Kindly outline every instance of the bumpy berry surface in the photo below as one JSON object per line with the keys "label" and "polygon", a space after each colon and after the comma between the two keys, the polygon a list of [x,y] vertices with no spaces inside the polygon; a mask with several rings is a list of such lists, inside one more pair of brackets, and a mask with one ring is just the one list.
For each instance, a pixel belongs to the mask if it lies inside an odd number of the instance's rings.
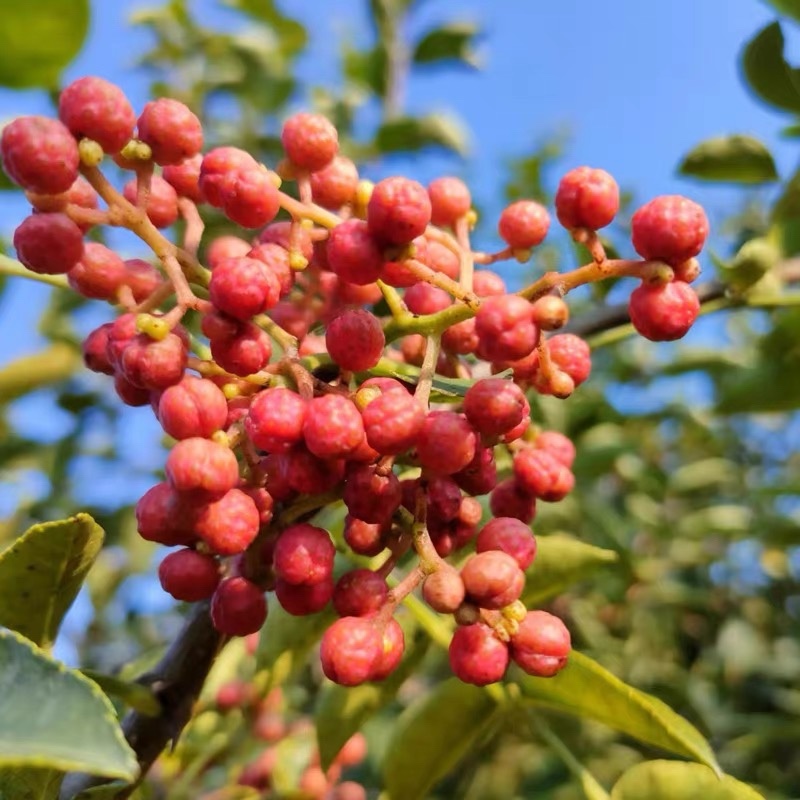
{"label": "bumpy berry surface", "polygon": [[619,188],[613,177],[604,170],[583,166],[572,170],[564,175],[559,184],[555,199],[556,213],[559,221],[566,229],[585,228],[596,230],[602,228],[611,223],[619,209]]}
{"label": "bumpy berry surface", "polygon": [[31,271],[40,274],[64,274],[74,267],[84,253],[83,233],[71,219],[62,213],[38,213],[28,217],[15,229],[13,241],[19,260]]}
{"label": "bumpy berry surface", "polygon": [[391,472],[385,475],[378,472],[372,464],[351,465],[347,474],[343,496],[344,501],[351,515],[366,522],[379,524],[387,521],[400,505],[402,493],[400,483],[396,475]]}
{"label": "bumpy berry surface", "polygon": [[72,82],[61,93],[59,99],[59,118],[77,139],[85,137],[97,141],[106,153],[115,154],[132,138],[136,117],[132,107],[121,88],[99,77],[87,76]]}
{"label": "bumpy berry surface", "polygon": [[329,576],[318,583],[312,585],[298,584],[292,584],[278,577],[275,586],[275,594],[282,608],[293,616],[304,616],[317,613],[326,607],[331,600],[334,590],[333,576]]}
{"label": "bumpy berry surface", "polygon": [[382,354],[385,343],[385,339],[380,321],[366,310],[355,309],[343,312],[330,323],[326,332],[325,342],[329,354],[338,365],[346,370],[356,372],[368,369],[376,365]]}
{"label": "bumpy berry surface", "polygon": [[709,232],[709,223],[703,208],[698,204],[684,197],[677,195],[668,195],[655,198],[637,210],[631,219],[631,230],[633,247],[644,258],[664,261],[670,264],[677,264],[695,256],[701,251]]}
{"label": "bumpy berry surface", "polygon": [[525,570],[533,563],[537,548],[536,540],[528,526],[519,520],[511,517],[496,517],[488,522],[481,530],[476,540],[476,551],[480,553],[491,551],[501,551],[513,557],[520,569]]}
{"label": "bumpy berry surface", "polygon": [[279,387],[261,391],[252,402],[245,423],[248,434],[257,447],[270,452],[284,452],[302,439],[304,422],[307,409],[307,402],[291,390]]}
{"label": "bumpy berry surface", "polygon": [[481,355],[492,361],[518,360],[531,353],[538,341],[539,333],[538,328],[533,324],[531,304],[523,298],[515,295],[496,295],[487,298],[483,301],[475,317],[476,332],[479,339]]}
{"label": "bumpy berry surface", "polygon": [[208,203],[218,208],[223,206],[224,196],[231,178],[241,171],[257,169],[259,165],[250,154],[243,150],[233,147],[219,147],[211,150],[204,155],[202,160],[198,182],[200,191]]}
{"label": "bumpy berry surface", "polygon": [[629,314],[634,328],[644,337],[653,341],[671,341],[679,339],[686,335],[699,314],[700,304],[697,293],[686,283],[677,280],[658,286],[643,283],[632,292],[629,301]]}
{"label": "bumpy berry surface", "polygon": [[168,480],[176,490],[185,492],[198,490],[206,492],[220,494],[228,491],[237,485],[239,478],[238,462],[232,450],[211,440],[194,437],[177,443],[168,455],[165,468]]}
{"label": "bumpy berry surface", "polygon": [[165,166],[162,172],[162,176],[175,190],[179,196],[184,197],[196,203],[203,202],[203,197],[199,185],[200,170],[203,159],[200,153],[179,163]]}
{"label": "bumpy berry surface", "polygon": [[449,658],[452,671],[461,680],[466,683],[482,686],[502,680],[509,662],[509,651],[508,646],[496,638],[491,628],[481,623],[460,627],[455,631],[449,647]]}
{"label": "bumpy berry surface", "polygon": [[452,177],[444,177],[433,180],[428,186],[428,193],[431,204],[431,222],[435,225],[453,225],[457,219],[464,216],[471,208],[471,197],[468,187],[460,179]]}
{"label": "bumpy berry surface", "polygon": [[134,385],[150,390],[162,390],[179,382],[184,374],[188,357],[188,353],[185,341],[174,333],[170,333],[162,340],[153,340],[143,334],[133,337],[125,346],[120,355],[119,368],[124,377]]}
{"label": "bumpy berry surface", "polygon": [[470,558],[462,568],[461,575],[468,598],[478,606],[489,609],[500,609],[512,603],[519,598],[525,583],[525,576],[513,556],[499,550],[491,550],[478,553]]}
{"label": "bumpy berry surface", "polygon": [[259,511],[253,498],[238,488],[233,488],[218,498],[206,502],[197,508],[194,528],[196,535],[215,553],[222,556],[236,555],[245,551],[257,536],[261,520]]}
{"label": "bumpy berry surface", "polygon": [[555,616],[543,611],[529,611],[524,620],[520,623],[518,632],[511,637],[510,649],[512,658],[525,672],[540,677],[551,677],[561,670],[566,664],[571,647],[571,640],[569,632],[563,622]]}
{"label": "bumpy berry surface", "polygon": [[285,121],[280,139],[288,157],[296,166],[309,171],[319,170],[327,166],[338,153],[338,133],[330,121],[320,114],[306,113],[297,113]]}
{"label": "bumpy berry surface", "polygon": [[280,207],[280,202],[277,188],[267,172],[262,167],[244,169],[227,176],[220,184],[221,207],[228,218],[244,228],[257,228],[270,222],[274,219]]}
{"label": "bumpy berry surface", "polygon": [[381,637],[382,643],[381,651],[372,671],[370,679],[374,681],[381,681],[386,679],[399,665],[404,652],[405,642],[403,630],[394,618],[390,618],[386,623]]}
{"label": "bumpy berry surface", "polygon": [[478,432],[484,435],[499,435],[507,432],[516,426],[523,420],[526,403],[525,397],[517,385],[510,381],[497,378],[486,378],[478,381],[468,389],[464,398],[464,412],[468,420]]}
{"label": "bumpy berry surface", "polygon": [[280,283],[274,273],[261,261],[246,257],[234,257],[222,261],[212,272],[209,290],[211,301],[217,309],[237,319],[244,321],[273,307],[277,304],[280,294]]}
{"label": "bumpy berry surface", "polygon": [[336,156],[331,162],[322,168],[312,173],[310,179],[313,199],[315,203],[329,209],[338,209],[352,201],[355,196],[359,180],[358,170],[351,160],[342,156]]}
{"label": "bumpy berry surface", "polygon": [[328,532],[321,528],[305,523],[299,523],[286,528],[280,536],[274,550],[273,561],[275,571],[278,576],[289,583],[306,585],[310,586],[321,582],[330,577],[332,571],[335,548]]}
{"label": "bumpy berry surface", "polygon": [[164,482],[151,487],[138,501],[135,508],[137,523],[137,530],[144,539],[168,546],[192,544],[196,537],[194,531],[194,510],[172,486]]}
{"label": "bumpy berry surface", "polygon": [[514,478],[509,478],[500,482],[491,490],[490,499],[490,508],[493,516],[498,517],[508,516],[516,518],[527,524],[533,521],[536,513],[536,501],[534,496],[523,488]]}
{"label": "bumpy berry surface", "polygon": [[574,487],[574,477],[571,471],[560,461],[548,451],[529,447],[524,447],[515,454],[513,461],[514,475],[519,486],[534,496],[550,502],[556,502],[564,498]]}
{"label": "bumpy berry surface", "polygon": [[311,453],[321,458],[338,458],[347,456],[359,446],[365,437],[361,414],[351,400],[340,395],[328,394],[309,401],[303,426],[303,434],[306,445]]}
{"label": "bumpy berry surface", "polygon": [[242,577],[232,577],[221,581],[213,596],[211,606],[211,616],[214,626],[219,632],[231,636],[246,636],[260,630],[267,616],[267,603],[263,592],[259,587]]}
{"label": "bumpy berry surface", "polygon": [[544,240],[549,230],[550,218],[546,209],[540,204],[531,200],[520,200],[513,203],[503,210],[499,219],[498,228],[501,237],[510,247],[525,249],[537,246]]}
{"label": "bumpy berry surface", "polygon": [[417,457],[422,466],[434,473],[449,475],[455,473],[464,468],[471,462],[475,454],[477,439],[475,432],[463,416],[455,412],[441,411],[429,413],[420,431],[417,442]]}
{"label": "bumpy berry surface", "polygon": [[374,188],[367,207],[367,222],[370,232],[380,241],[388,244],[401,245],[407,244],[423,233],[431,218],[431,203],[425,188],[415,181],[400,177],[392,177],[379,182]]}
{"label": "bumpy berry surface", "polygon": [[[176,191],[171,184],[158,175],[152,175],[150,185],[150,190],[145,207],[146,214],[156,228],[166,228],[174,224],[179,217],[178,204],[178,197]],[[130,202],[135,204],[137,196],[137,180],[130,180],[123,188],[123,195]]]}
{"label": "bumpy berry surface", "polygon": [[425,579],[422,590],[424,600],[431,608],[440,613],[454,613],[464,601],[466,593],[464,583],[459,573],[452,569],[446,568],[440,568]]}
{"label": "bumpy berry surface", "polygon": [[331,624],[322,637],[320,655],[323,671],[329,679],[343,686],[355,686],[370,680],[378,660],[382,657],[383,645],[382,636],[371,619],[359,617],[344,617]]}
{"label": "bumpy berry surface", "polygon": [[357,569],[345,573],[336,584],[332,600],[335,609],[339,615],[343,617],[347,616],[362,617],[378,611],[382,606],[388,594],[388,589],[385,579],[376,573],[368,569]]}
{"label": "bumpy berry surface", "polygon": [[77,145],[69,130],[60,121],[40,116],[28,116],[15,119],[3,128],[0,146],[4,170],[13,181],[28,191],[43,194],[57,194],[68,191],[78,177],[79,158]]}
{"label": "bumpy berry surface", "polygon": [[220,580],[219,563],[211,556],[202,554],[190,549],[181,549],[166,556],[159,565],[158,576],[162,588],[176,599],[187,602],[195,602],[206,599],[212,596]]}
{"label": "bumpy berry surface", "polygon": [[362,285],[372,283],[380,277],[384,261],[382,252],[364,221],[356,219],[350,219],[336,226],[331,232],[327,241],[326,254],[330,269],[342,279],[351,283]]}
{"label": "bumpy berry surface", "polygon": [[126,283],[127,273],[124,261],[113,251],[101,244],[94,242],[88,242],[85,246],[81,257],[75,265],[68,271],[67,276],[69,284],[73,289],[84,297],[105,300],[112,300],[121,286]]}
{"label": "bumpy berry surface", "polygon": [[151,147],[153,160],[161,166],[176,165],[199,154],[203,144],[203,133],[200,121],[197,117],[185,104],[171,98],[161,98],[146,103],[137,123],[137,137]]}

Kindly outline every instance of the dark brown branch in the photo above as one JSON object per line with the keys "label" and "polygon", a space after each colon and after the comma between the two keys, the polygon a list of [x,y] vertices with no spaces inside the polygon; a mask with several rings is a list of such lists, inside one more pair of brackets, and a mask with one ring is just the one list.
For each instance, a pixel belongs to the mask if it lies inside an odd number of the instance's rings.
{"label": "dark brown branch", "polygon": [[[166,746],[177,738],[189,720],[194,706],[209,672],[226,639],[212,625],[209,613],[209,601],[193,605],[182,630],[154,670],[139,680],[150,688],[161,703],[162,711],[158,716],[150,716],[134,711],[129,712],[122,721],[122,728],[127,740],[137,755],[141,776],[145,775]],[[70,773],[64,779],[58,800],[70,800],[86,789],[109,782],[108,779],[81,773]],[[117,798],[127,798],[134,789],[135,784],[120,791]]]}

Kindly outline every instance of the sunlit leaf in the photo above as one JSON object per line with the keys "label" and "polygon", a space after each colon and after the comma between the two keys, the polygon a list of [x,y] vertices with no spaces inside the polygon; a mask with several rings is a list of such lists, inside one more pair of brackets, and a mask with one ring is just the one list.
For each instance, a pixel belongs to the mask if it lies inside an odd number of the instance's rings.
{"label": "sunlit leaf", "polygon": [[695,146],[684,158],[678,169],[681,174],[710,181],[750,184],[770,182],[779,179],[773,157],[765,145],[754,137],[741,135],[729,135],[708,139]]}

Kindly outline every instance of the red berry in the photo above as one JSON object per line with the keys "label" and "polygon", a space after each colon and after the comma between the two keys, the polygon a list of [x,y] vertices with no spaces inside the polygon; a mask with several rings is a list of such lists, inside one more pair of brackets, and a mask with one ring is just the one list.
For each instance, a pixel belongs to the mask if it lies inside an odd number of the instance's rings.
{"label": "red berry", "polygon": [[383,394],[371,401],[361,413],[368,443],[380,453],[386,455],[394,455],[405,451],[414,446],[425,422],[426,416],[424,407],[403,389],[399,391],[391,391]]}
{"label": "red berry", "polygon": [[699,314],[700,304],[697,293],[686,283],[677,280],[658,286],[643,283],[632,292],[629,301],[629,314],[634,328],[643,336],[652,341],[671,341],[679,339],[686,335]]}
{"label": "red berry", "polygon": [[233,147],[219,147],[211,150],[203,156],[199,177],[199,188],[208,203],[217,208],[222,208],[224,200],[224,194],[227,190],[227,186],[232,176],[243,170],[252,170],[258,167],[256,160],[246,151]]}
{"label": "red berry", "polygon": [[162,390],[179,382],[184,374],[188,358],[188,352],[185,340],[175,333],[170,333],[163,339],[156,341],[143,334],[136,335],[126,344],[119,357],[119,367],[125,378],[133,384],[149,390]]}
{"label": "red berry", "polygon": [[561,500],[574,488],[574,475],[567,467],[548,451],[525,446],[515,454],[513,460],[514,475],[518,485],[533,496],[549,502],[556,502]]}
{"label": "red berry", "polygon": [[326,167],[338,153],[338,135],[336,129],[330,121],[320,114],[306,113],[297,113],[287,119],[283,126],[281,137],[282,144],[290,161],[299,168],[313,172]]}
{"label": "red berry", "polygon": [[534,442],[534,447],[548,452],[568,468],[572,467],[576,454],[575,446],[569,438],[563,434],[555,431],[544,431],[538,435]]}
{"label": "red berry", "polygon": [[375,667],[382,655],[383,647],[382,637],[373,621],[369,618],[355,617],[343,617],[334,622],[326,631],[322,638],[320,655],[323,671],[328,678],[336,683],[346,686],[355,686],[371,679]]}
{"label": "red berry", "polygon": [[502,361],[519,359],[531,353],[536,346],[539,336],[538,328],[532,323],[532,306],[527,300],[516,295],[496,295],[484,299],[475,317],[476,332],[479,338],[481,355],[491,361]]}
{"label": "red berry", "polygon": [[424,600],[431,608],[440,613],[451,614],[455,612],[464,601],[466,593],[464,583],[459,573],[448,567],[440,567],[437,571],[430,574],[423,583],[422,592]]}
{"label": "red berry", "polygon": [[194,156],[185,160],[178,164],[172,164],[164,167],[162,174],[163,179],[172,186],[180,197],[184,197],[196,203],[203,202],[203,196],[199,184],[200,173],[203,157],[199,153]]}
{"label": "red berry", "polygon": [[89,370],[109,375],[114,375],[114,368],[108,360],[107,351],[108,334],[112,324],[106,323],[91,331],[82,344],[82,352],[84,363]]}
{"label": "red berry", "polygon": [[413,314],[422,315],[432,314],[445,309],[453,303],[449,294],[443,290],[426,283],[419,282],[407,289],[403,298],[408,308]]}
{"label": "red berry", "polygon": [[456,220],[464,216],[471,209],[471,196],[469,190],[462,180],[452,177],[444,177],[433,180],[428,186],[428,194],[430,199],[432,211],[431,216],[431,222],[435,225],[443,226],[447,225],[452,226]]}
{"label": "red berry", "polygon": [[0,140],[0,149],[4,170],[12,180],[26,190],[45,195],[57,194],[68,191],[78,177],[79,154],[76,142],[66,127],[60,121],[40,116],[28,116],[15,119],[3,128]]}
{"label": "red berry", "polygon": [[132,407],[142,407],[151,405],[151,391],[135,384],[131,382],[121,373],[114,374],[114,388],[117,395],[123,403]]}
{"label": "red berry", "polygon": [[296,250],[310,262],[314,257],[314,244],[307,230],[298,223],[290,221],[279,221],[269,224],[258,236],[258,244],[273,244],[278,245],[285,250]]}
{"label": "red berry", "polygon": [[560,181],[555,198],[556,213],[560,223],[567,229],[584,228],[595,230],[602,228],[610,224],[619,209],[619,188],[613,177],[604,170],[582,166],[568,172]]}
{"label": "red berry", "polygon": [[473,555],[460,570],[468,598],[478,606],[489,609],[500,609],[516,601],[520,596],[525,583],[525,576],[516,560],[510,555],[499,550],[490,550]]}
{"label": "red berry", "polygon": [[348,515],[345,520],[344,529],[344,538],[349,547],[358,555],[371,556],[377,555],[385,549],[386,545],[385,533],[382,525],[368,523]]}
{"label": "red berry", "polygon": [[131,290],[135,303],[141,303],[162,285],[163,281],[160,273],[153,265],[141,259],[128,259],[124,262],[126,275],[124,283]]}
{"label": "red berry", "polygon": [[463,682],[480,686],[491,684],[502,680],[508,666],[509,656],[508,646],[496,638],[491,628],[482,623],[478,623],[461,627],[455,631],[449,647],[449,657],[451,668],[456,676]]}
{"label": "red berry", "polygon": [[524,418],[526,399],[519,387],[511,381],[497,378],[487,378],[478,381],[469,388],[465,394],[463,407],[466,417],[479,433],[486,436],[499,435],[506,433],[518,425]]}
{"label": "red berry", "polygon": [[332,573],[335,547],[327,530],[305,523],[297,523],[286,528],[281,534],[275,546],[273,557],[273,563],[276,575],[291,584],[313,585],[328,579]]}
{"label": "red berry", "polygon": [[530,200],[519,200],[506,207],[501,214],[498,225],[499,234],[509,246],[515,249],[526,249],[538,246],[545,238],[549,230],[550,218],[546,209],[537,202]]}
{"label": "red berry", "polygon": [[138,501],[135,508],[137,523],[137,529],[142,537],[146,540],[169,546],[190,544],[195,541],[194,526],[194,513],[182,497],[168,483],[159,483],[149,489]]}
{"label": "red berry", "polygon": [[366,223],[358,219],[349,219],[339,224],[331,230],[327,242],[326,252],[330,269],[343,280],[359,285],[371,284],[380,277],[383,264],[383,253],[374,239]]}
{"label": "red berry", "polygon": [[161,98],[146,103],[137,123],[137,137],[151,147],[153,160],[161,166],[178,164],[199,154],[203,144],[203,134],[200,119],[184,104],[171,98]]}
{"label": "red berry", "polygon": [[[152,175],[150,182],[150,190],[145,207],[145,211],[152,224],[158,228],[167,228],[174,224],[179,215],[178,204],[178,197],[176,191],[171,184],[158,175]],[[137,182],[135,178],[123,186],[123,195],[130,202],[135,204],[137,200]]]}
{"label": "red berry", "polygon": [[520,569],[525,570],[532,564],[536,554],[537,546],[536,540],[528,526],[520,520],[510,517],[496,517],[488,522],[479,533],[476,542],[476,551],[480,553],[491,551],[501,551],[514,558]]}
{"label": "red berry", "polygon": [[132,137],[135,123],[135,113],[124,93],[119,87],[99,77],[87,76],[74,81],[62,90],[59,99],[59,118],[77,139],[86,137],[97,142],[107,154],[117,154]]}
{"label": "red berry", "polygon": [[379,474],[373,464],[352,464],[348,472],[343,495],[343,499],[351,515],[366,522],[379,524],[387,521],[400,505],[402,491],[397,476],[390,472],[385,475]]}
{"label": "red berry", "polygon": [[385,339],[380,321],[372,314],[364,309],[346,310],[334,319],[328,326],[325,339],[327,350],[333,360],[344,370],[357,372],[369,369],[377,364],[382,354],[385,343]]}
{"label": "red berry", "polygon": [[375,185],[367,207],[367,223],[371,234],[381,242],[397,245],[407,244],[424,232],[431,218],[431,202],[425,188],[418,182],[401,177],[393,177],[382,180]]}
{"label": "red berry", "polygon": [[533,521],[536,511],[536,498],[516,482],[515,478],[509,478],[497,484],[491,492],[490,499],[490,509],[494,517],[513,517],[527,524]]}
{"label": "red berry", "polygon": [[497,484],[497,469],[492,448],[483,448],[479,446],[472,461],[465,467],[453,475],[453,478],[460,488],[472,495],[484,495],[491,491]]}
{"label": "red berry", "polygon": [[709,223],[703,208],[698,204],[684,197],[676,195],[668,195],[655,198],[637,210],[631,219],[631,229],[633,245],[637,253],[646,259],[659,260],[672,264],[678,264],[695,256],[701,251],[709,232]]}
{"label": "red berry", "polygon": [[246,322],[238,325],[234,336],[222,338],[212,338],[210,342],[212,357],[222,369],[235,375],[246,376],[259,372],[269,363],[272,353],[272,345],[268,334],[254,323]]}
{"label": "red berry", "polygon": [[340,458],[349,455],[361,444],[365,437],[361,414],[350,399],[341,395],[328,394],[312,399],[308,405],[303,426],[304,439],[309,451],[320,458]]}
{"label": "red berry", "polygon": [[198,508],[194,530],[198,537],[204,541],[211,551],[218,555],[229,556],[244,552],[258,534],[261,518],[253,498],[238,488],[233,488],[218,498],[207,502]]}
{"label": "red berry", "polygon": [[292,584],[280,578],[276,579],[275,594],[282,608],[293,616],[305,616],[319,612],[330,602],[334,589],[333,577],[331,575],[315,585]]}
{"label": "red berry", "polygon": [[542,330],[549,331],[554,331],[563,327],[569,321],[569,309],[566,303],[562,298],[551,295],[547,295],[535,301],[532,306],[534,323]]}
{"label": "red berry", "polygon": [[359,178],[357,168],[351,160],[342,156],[336,156],[328,165],[312,173],[310,177],[313,202],[325,208],[338,209],[352,201],[357,190]]}
{"label": "red berry", "polygon": [[280,298],[280,284],[278,278],[262,261],[246,257],[237,257],[224,260],[212,271],[209,287],[210,298],[215,307],[234,318],[245,321],[275,306]]}
{"label": "red berry", "polygon": [[283,456],[286,460],[286,479],[289,485],[293,490],[302,494],[318,494],[331,490],[342,480],[344,473],[344,462],[340,460],[333,460],[320,458],[311,453],[302,443]]}
{"label": "red berry", "polygon": [[111,300],[115,298],[120,287],[126,283],[127,273],[124,261],[115,253],[103,245],[95,242],[89,242],[85,245],[81,259],[67,272],[67,277],[70,287],[84,297],[105,300]]}
{"label": "red berry", "polygon": [[277,387],[264,390],[258,393],[251,403],[248,415],[245,419],[245,426],[248,435],[257,448],[270,452],[286,452],[303,438],[303,427],[308,403],[296,393],[286,388]]}
{"label": "red berry", "polygon": [[337,581],[332,598],[333,605],[337,613],[343,617],[347,616],[362,617],[378,611],[383,605],[388,595],[388,589],[385,579],[376,573],[368,569],[356,569],[346,573]]}
{"label": "red berry", "polygon": [[[557,369],[565,373],[574,383],[574,387],[578,386],[588,378],[591,372],[591,357],[589,345],[577,335],[571,334],[558,334],[547,338],[547,345],[551,360]],[[533,382],[538,391],[542,391],[538,377],[538,353],[535,353],[531,362],[533,366]]]}
{"label": "red berry", "polygon": [[235,487],[239,479],[238,463],[232,450],[211,440],[195,437],[180,441],[172,449],[168,455],[165,468],[168,480],[175,489],[185,492],[198,490],[214,494],[222,494]]}
{"label": "red berry", "polygon": [[383,629],[381,652],[373,668],[370,680],[375,681],[381,681],[388,677],[399,665],[403,655],[405,646],[405,640],[403,631],[399,624],[394,618],[390,618]]}
{"label": "red berry", "polygon": [[510,650],[512,658],[526,673],[540,677],[551,677],[566,666],[568,656],[571,649],[571,638],[568,630],[560,619],[544,611],[529,611],[520,624],[518,632],[511,637]]}
{"label": "red berry", "polygon": [[280,210],[280,199],[278,190],[266,170],[260,167],[241,170],[231,175],[220,184],[221,206],[226,216],[234,222],[246,228],[258,228],[272,221]]}
{"label": "red berry", "polygon": [[249,255],[252,249],[252,245],[247,241],[239,237],[231,235],[224,235],[214,238],[208,245],[205,255],[205,261],[212,270],[216,269],[222,262],[230,259]]}
{"label": "red berry", "polygon": [[158,576],[162,588],[177,600],[188,602],[195,602],[206,599],[212,596],[220,580],[219,565],[215,558],[189,549],[183,549],[167,555],[158,567]]}
{"label": "red berry", "polygon": [[477,439],[475,432],[463,416],[454,412],[444,411],[435,411],[428,415],[417,439],[417,457],[422,467],[435,473],[450,475],[463,469],[471,462],[475,454]]}
{"label": "red berry", "polygon": [[482,298],[499,295],[507,294],[507,289],[505,283],[500,275],[490,270],[476,270],[473,279],[473,288],[476,294]]}
{"label": "red berry", "polygon": [[84,253],[83,232],[73,221],[63,213],[38,213],[27,217],[15,230],[13,241],[19,259],[26,268],[38,274],[64,274],[74,267]]}
{"label": "red berry", "polygon": [[259,587],[242,577],[231,577],[222,581],[214,593],[211,604],[211,616],[214,627],[221,633],[230,636],[245,636],[259,631],[267,617],[267,603],[263,592]]}
{"label": "red berry", "polygon": [[[98,195],[89,183],[82,177],[78,177],[67,191],[57,194],[39,194],[30,191],[26,193],[26,197],[37,211],[46,212],[54,212],[65,211],[68,204],[88,209],[96,209],[98,205]],[[84,233],[92,226],[83,222],[79,226]]]}

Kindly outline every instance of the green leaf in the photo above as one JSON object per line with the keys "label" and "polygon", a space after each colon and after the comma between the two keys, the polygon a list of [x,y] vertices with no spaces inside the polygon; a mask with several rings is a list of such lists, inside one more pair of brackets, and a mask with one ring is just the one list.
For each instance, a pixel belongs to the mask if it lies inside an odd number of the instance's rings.
{"label": "green leaf", "polygon": [[44,648],[49,648],[55,639],[62,619],[76,597],[85,577],[102,546],[105,533],[88,514],[79,514],[68,519],[34,525],[0,555],[0,624],[17,631]]}
{"label": "green leaf", "polygon": [[477,24],[466,22],[454,22],[431,30],[421,38],[414,49],[413,61],[418,64],[428,64],[454,60],[475,67],[479,67],[479,60],[474,48],[474,40],[479,31]]}
{"label": "green leaf", "polygon": [[750,87],[761,100],[782,110],[800,112],[800,96],[793,79],[794,71],[783,57],[784,39],[780,23],[774,22],[761,30],[745,47],[742,57],[742,69]]}
{"label": "green leaf", "polygon": [[297,669],[304,664],[311,649],[319,640],[336,616],[330,608],[316,614],[300,617],[290,615],[276,603],[272,605],[265,625],[260,634],[257,661],[258,669],[267,669],[271,671],[270,682],[273,686],[282,683]]}
{"label": "green leaf", "polygon": [[42,767],[67,771],[74,770],[131,781],[136,777],[138,767],[135,755],[125,740],[109,701],[95,685],[77,671],[67,669],[21,636],[12,632],[0,630],[0,765]]}
{"label": "green leaf", "polygon": [[681,174],[711,181],[720,181],[747,184],[755,184],[769,182],[779,179],[773,157],[765,145],[754,137],[741,135],[711,137],[695,146],[684,158],[679,168]]}
{"label": "green leaf", "polygon": [[537,538],[537,553],[533,563],[529,569],[525,590],[521,599],[527,607],[539,605],[551,598],[562,593],[576,583],[589,577],[605,566],[615,563],[619,558],[616,552],[587,544],[564,534],[554,534]]}
{"label": "green leaf", "polygon": [[380,153],[413,152],[432,147],[442,148],[464,156],[468,153],[467,136],[460,122],[442,114],[430,114],[420,117],[407,117],[396,119],[383,123],[376,134],[375,145]]}
{"label": "green leaf", "polygon": [[626,771],[612,789],[611,800],[688,800],[700,798],[704,800],[764,800],[763,796],[747,785],[727,775],[719,777],[706,767],[696,764],[662,760],[655,760],[638,764]]}
{"label": "green leaf", "polygon": [[81,363],[80,356],[76,349],[64,343],[58,342],[35,354],[21,357],[4,365],[0,370],[0,396],[2,403],[6,403],[37,389],[48,387],[73,375]]}
{"label": "green leaf", "polygon": [[301,733],[283,738],[276,747],[276,763],[270,778],[272,787],[279,797],[298,798],[308,796],[298,792],[300,781],[303,774],[311,763],[315,754],[316,742],[312,731],[305,731]]}
{"label": "green leaf", "polygon": [[160,714],[162,710],[161,705],[152,691],[142,684],[126,681],[114,676],[105,674],[91,670],[81,670],[83,675],[98,685],[106,695],[116,698],[131,708],[145,715],[156,716]]}
{"label": "green leaf", "polygon": [[344,76],[357,85],[366,87],[380,98],[385,97],[387,86],[387,68],[388,60],[386,50],[382,43],[378,43],[374,48],[364,51],[355,49],[346,45],[342,55]]}
{"label": "green leaf", "polygon": [[421,697],[405,710],[395,724],[383,766],[384,785],[390,800],[418,800],[429,796],[429,789],[454,768],[493,724],[498,707],[488,692],[481,688],[466,684],[456,679],[449,679]]}
{"label": "green leaf", "polygon": [[3,3],[0,30],[0,84],[15,88],[41,87],[51,89],[57,88],[61,71],[72,61],[81,49],[89,29],[90,9],[89,0],[39,0],[35,3]]}
{"label": "green leaf", "polygon": [[0,769],[0,800],[56,800],[63,778],[63,771],[40,768],[21,768],[7,767]]}
{"label": "green leaf", "polygon": [[224,0],[224,4],[240,11],[266,24],[274,30],[279,39],[282,51],[292,56],[304,49],[307,44],[308,36],[306,29],[300,22],[282,13],[277,7],[274,0]]}
{"label": "green leaf", "polygon": [[766,413],[780,413],[800,408],[800,374],[794,369],[787,369],[787,363],[779,361],[764,361],[755,367],[733,370],[726,374],[719,390],[715,412],[722,414]]}
{"label": "green leaf", "polygon": [[517,681],[525,698],[533,704],[601,722],[636,739],[719,770],[714,754],[709,744],[699,731],[660,700],[626,684],[589,657],[573,650],[566,668],[552,678],[544,679],[524,675]]}
{"label": "green leaf", "polygon": [[763,0],[776,10],[780,14],[791,18],[800,23],[800,0]]}

